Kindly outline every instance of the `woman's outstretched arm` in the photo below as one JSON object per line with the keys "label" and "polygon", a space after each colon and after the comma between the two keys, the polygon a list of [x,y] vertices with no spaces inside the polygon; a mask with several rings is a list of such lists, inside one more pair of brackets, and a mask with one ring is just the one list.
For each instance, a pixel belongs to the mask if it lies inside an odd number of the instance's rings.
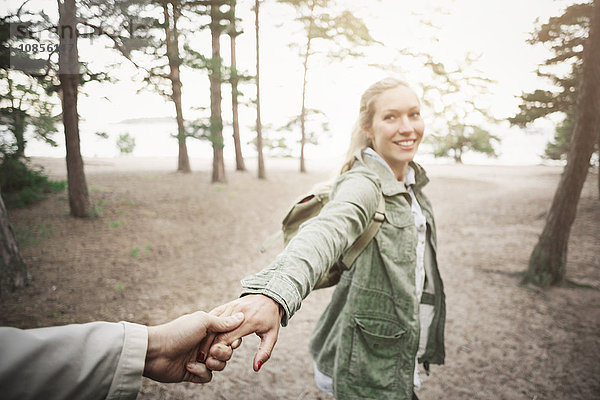
{"label": "woman's outstretched arm", "polygon": [[208,368],[218,367],[222,355],[231,355],[231,350],[226,347],[242,337],[255,332],[261,339],[261,344],[253,362],[253,368],[256,372],[269,358],[277,339],[280,325],[285,326],[293,314],[300,308],[302,300],[308,295],[327,268],[340,258],[344,251],[361,235],[374,214],[381,195],[378,178],[371,172],[363,168],[359,170],[354,170],[339,177],[333,187],[331,199],[316,217],[301,225],[299,232],[269,266],[260,272],[242,280],[243,292],[242,297],[217,308],[210,313],[226,316],[236,312],[243,312],[246,317],[242,326],[226,335],[219,335],[211,346],[212,338],[208,336],[200,348],[200,360],[206,355],[206,364]]}

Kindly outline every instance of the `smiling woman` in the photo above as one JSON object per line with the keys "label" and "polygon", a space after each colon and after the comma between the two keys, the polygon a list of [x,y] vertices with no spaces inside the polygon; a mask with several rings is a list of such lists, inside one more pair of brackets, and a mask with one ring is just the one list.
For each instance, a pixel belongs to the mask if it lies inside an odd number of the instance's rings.
{"label": "smiling woman", "polygon": [[267,361],[278,336],[280,322],[284,327],[330,266],[337,262],[370,225],[382,195],[385,203],[385,219],[374,237],[342,275],[329,304],[317,323],[310,340],[310,353],[314,361],[316,384],[320,389],[341,399],[415,399],[414,391],[420,387],[419,362],[429,371],[429,364],[442,364],[444,360],[445,297],[436,259],[436,231],[431,205],[422,189],[428,181],[424,169],[412,161],[425,131],[418,98],[404,82],[389,77],[372,85],[362,96],[358,121],[353,132],[347,160],[331,191],[330,200],[315,217],[305,222],[281,254],[264,270],[242,280],[245,296],[212,310],[217,316],[243,311],[247,318],[241,327],[201,346],[209,356],[206,365],[219,356],[217,349],[251,333],[259,334],[262,342],[253,362],[255,372]]}
{"label": "smiling woman", "polygon": [[408,86],[401,85],[385,91],[376,99],[375,113],[371,127],[365,128],[368,137],[371,142],[371,146],[386,162],[392,169],[396,178],[400,180],[404,180],[408,163],[413,160],[424,133],[425,126],[420,114],[420,105],[416,95]]}
{"label": "smiling woman", "polygon": [[365,91],[361,101],[358,120],[353,129],[350,145],[342,169],[342,173],[350,169],[354,162],[355,154],[360,149],[371,148],[383,158],[388,166],[392,168],[395,177],[403,181],[408,163],[413,160],[424,133],[425,125],[420,112],[420,102],[414,91],[403,81],[393,78],[385,78],[374,84]]}

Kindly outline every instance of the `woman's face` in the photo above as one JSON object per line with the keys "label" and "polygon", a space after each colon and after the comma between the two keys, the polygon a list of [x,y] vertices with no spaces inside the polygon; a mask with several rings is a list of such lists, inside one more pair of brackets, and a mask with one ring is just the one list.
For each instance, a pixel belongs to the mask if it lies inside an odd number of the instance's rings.
{"label": "woman's face", "polygon": [[373,148],[390,166],[398,179],[404,179],[404,172],[409,162],[413,160],[424,133],[425,126],[420,114],[420,104],[416,95],[410,88],[402,85],[382,92],[374,102],[375,110],[372,125],[366,131],[373,144]]}

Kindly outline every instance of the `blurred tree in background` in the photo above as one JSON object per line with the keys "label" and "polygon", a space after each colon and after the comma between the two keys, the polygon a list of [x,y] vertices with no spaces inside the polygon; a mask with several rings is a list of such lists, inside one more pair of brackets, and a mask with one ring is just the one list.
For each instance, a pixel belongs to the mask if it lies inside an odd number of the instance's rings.
{"label": "blurred tree in background", "polygon": [[232,124],[236,164],[236,170],[241,171],[245,171],[246,169],[242,153],[239,124],[239,114],[238,110],[240,94],[238,88],[240,81],[240,75],[237,69],[237,56],[236,39],[242,32],[239,28],[239,21],[236,16],[237,0],[229,0],[230,10],[230,24],[226,32],[230,39],[230,67],[229,82],[231,86],[232,110]]}
{"label": "blurred tree in background", "polygon": [[574,114],[574,127],[567,157],[567,162],[547,217],[544,229],[530,257],[528,269],[523,280],[524,283],[532,283],[539,286],[561,285],[565,283],[568,244],[572,224],[575,218],[581,193],[589,168],[590,159],[594,149],[594,145],[600,135],[600,0],[594,0],[591,16],[591,24],[588,37],[584,42],[580,77]]}
{"label": "blurred tree in background", "polygon": [[231,18],[231,6],[228,10],[224,11],[220,8],[227,3],[222,0],[210,0],[209,7],[212,56],[208,65],[209,78],[210,82],[210,107],[211,111],[209,132],[210,131],[209,139],[213,147],[213,161],[212,182],[226,182],[223,150],[224,146],[223,135],[223,121],[221,108],[222,96],[223,71],[220,42],[221,36],[227,29],[227,20]]}
{"label": "blurred tree in background", "polygon": [[[208,0],[206,1],[191,1],[190,4],[194,4],[196,12],[200,15],[207,15],[211,18],[207,25],[210,29],[211,41],[211,57],[207,58],[198,51],[194,50],[189,43],[184,46],[189,56],[185,62],[192,68],[207,70],[210,84],[210,116],[208,124],[199,120],[192,122],[194,136],[207,139],[211,142],[213,149],[213,159],[212,182],[226,182],[223,148],[224,148],[222,106],[222,84],[226,82],[230,83],[232,90],[232,110],[233,118],[232,123],[237,170],[245,170],[239,136],[238,107],[238,99],[239,95],[238,86],[241,80],[249,79],[244,75],[240,75],[237,69],[235,37],[242,33],[237,30],[235,13],[236,1],[228,0]],[[226,75],[221,54],[221,38],[225,32],[230,36],[231,65]]]}
{"label": "blurred tree in background", "polygon": [[260,11],[260,0],[255,0],[254,8],[255,16],[255,41],[256,73],[255,81],[256,85],[256,134],[257,132],[256,140],[258,176],[259,179],[266,179],[266,176],[263,153],[263,141],[262,130],[261,111],[260,104],[261,106],[260,89],[260,17],[259,19]]}
{"label": "blurred tree in background", "polygon": [[313,55],[320,53],[330,61],[342,61],[350,57],[359,57],[363,55],[360,51],[360,47],[375,43],[369,32],[369,30],[363,21],[348,10],[335,11],[337,5],[334,0],[277,0],[281,3],[288,4],[294,7],[297,13],[296,21],[300,22],[303,26],[305,44],[299,49],[303,62],[303,74],[301,108],[299,116],[293,120],[299,124],[301,133],[300,148],[300,172],[306,172],[305,159],[305,146],[309,136],[306,125],[308,113],[307,102],[307,95],[308,75],[310,68],[309,61]]}
{"label": "blurred tree in background", "polygon": [[[273,131],[267,139],[270,144],[268,146],[272,149],[279,148],[277,149],[285,150],[285,154],[291,156],[295,147],[295,143],[300,143],[301,147],[307,144],[317,145],[321,136],[329,132],[329,125],[327,116],[323,111],[316,109],[306,107],[304,110],[304,119],[302,122],[302,115],[297,115],[291,118],[287,124],[277,129],[277,133]],[[293,132],[298,126],[304,126],[304,135],[302,136],[304,143],[300,140],[291,140],[289,133]],[[301,156],[301,160],[305,157]],[[303,154],[301,150],[301,155]]]}
{"label": "blurred tree in background", "polygon": [[62,107],[62,119],[65,136],[66,157],[70,214],[76,217],[88,217],[92,214],[83,162],[80,150],[79,118],[78,107],[78,95],[81,75],[78,48],[78,14],[76,0],[58,0],[59,19],[57,32],[59,37],[58,66],[58,75],[60,83],[60,95]]}
{"label": "blurred tree in background", "polygon": [[120,134],[116,142],[117,147],[119,150],[120,154],[131,154],[135,148],[136,142],[134,137],[133,137],[128,133],[124,133]]}
{"label": "blurred tree in background", "polygon": [[461,54],[449,54],[440,42],[442,28],[447,22],[447,18],[453,14],[449,7],[435,3],[427,6],[422,13],[412,12],[420,34],[409,41],[410,45],[400,49],[394,55],[392,61],[386,64],[374,63],[375,67],[402,77],[415,86],[417,93],[421,92],[420,96],[427,123],[427,133],[423,143],[430,147],[432,155],[437,158],[449,158],[461,164],[466,153],[479,153],[489,157],[498,157],[497,149],[502,139],[489,131],[499,122],[490,111],[495,82],[487,77],[480,67],[481,55],[468,52]]}
{"label": "blurred tree in background", "polygon": [[[547,90],[539,89],[521,95],[522,102],[519,113],[508,120],[513,124],[523,127],[540,118],[545,118],[556,113],[563,114],[564,118],[556,128],[553,141],[549,142],[545,150],[545,157],[554,160],[566,160],[574,128],[576,102],[582,73],[583,44],[589,32],[592,12],[593,8],[591,2],[584,2],[568,6],[562,15],[550,18],[547,22],[539,26],[533,33],[529,43],[534,44],[542,44],[551,46],[554,56],[546,60],[538,69],[537,74],[552,83],[554,89]],[[570,67],[565,71],[565,65]]]}
{"label": "blurred tree in background", "polygon": [[10,157],[24,158],[27,139],[28,127],[36,139],[44,141],[53,146],[57,145],[52,137],[58,130],[55,125],[60,119],[58,115],[54,115],[54,109],[58,104],[56,84],[48,74],[49,60],[34,56],[35,53],[25,51],[19,48],[15,40],[17,23],[22,24],[23,30],[32,29],[39,29],[45,21],[38,16],[20,9],[13,15],[7,15],[0,18],[0,83],[0,129],[2,133],[0,140],[0,150],[3,158]]}
{"label": "blurred tree in background", "polygon": [[456,163],[462,164],[462,157],[465,152],[469,151],[482,153],[492,157],[498,157],[492,143],[493,141],[499,142],[500,138],[477,126],[462,123],[456,124],[449,123],[448,126],[448,133],[444,136],[432,134],[428,136],[428,142],[433,143],[433,155],[436,157],[452,157]]}
{"label": "blurred tree in background", "polygon": [[487,127],[496,121],[485,106],[485,99],[491,92],[490,87],[493,82],[473,67],[478,58],[468,54],[462,65],[448,67],[446,63],[436,60],[431,54],[421,53],[415,56],[422,59],[424,66],[430,70],[430,79],[422,87],[423,92],[422,100],[433,113],[433,131],[438,133],[428,135],[425,141],[433,146],[433,156],[438,157],[452,157],[456,163],[463,163],[462,157],[467,151],[482,153],[492,157],[498,157],[494,145],[500,143],[500,138],[490,133]]}

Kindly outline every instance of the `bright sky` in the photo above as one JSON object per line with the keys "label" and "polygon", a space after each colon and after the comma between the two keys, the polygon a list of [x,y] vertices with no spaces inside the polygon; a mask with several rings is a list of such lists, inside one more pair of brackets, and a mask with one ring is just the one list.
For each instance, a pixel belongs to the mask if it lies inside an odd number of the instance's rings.
{"label": "bright sky", "polygon": [[[514,114],[519,102],[515,96],[546,84],[535,76],[536,67],[548,56],[548,50],[526,44],[537,18],[544,22],[550,16],[559,14],[568,2],[553,0],[508,0],[489,2],[473,0],[457,0],[443,2],[447,15],[434,14],[437,1],[383,0],[379,1],[345,0],[343,4],[365,20],[375,38],[386,45],[369,48],[369,58],[332,63],[315,56],[309,76],[308,106],[322,110],[328,115],[331,133],[317,147],[309,148],[309,156],[343,155],[348,142],[350,129],[356,118],[359,98],[367,86],[390,73],[367,66],[371,64],[388,64],[402,60],[398,52],[405,48],[427,51],[448,62],[460,62],[468,52],[480,54],[479,69],[496,82],[491,95],[492,111],[497,118],[503,119]],[[82,137],[82,153],[86,156],[112,156],[117,154],[115,141],[118,134],[128,131],[134,135],[138,144],[133,155],[146,156],[177,155],[177,144],[166,127],[115,124],[125,119],[149,117],[174,116],[174,106],[150,90],[136,93],[143,85],[134,68],[113,52],[104,49],[104,41],[80,43],[80,57],[102,71],[109,62],[121,62],[121,67],[113,72],[120,80],[115,84],[88,86],[79,101]],[[261,7],[261,79],[263,123],[275,127],[283,125],[300,110],[302,75],[301,59],[287,44],[303,38],[292,22],[294,10],[270,0]],[[537,162],[536,154],[541,152],[552,128],[548,123],[538,125],[547,133],[525,135],[503,123],[493,132],[505,138],[500,163],[525,164]],[[254,73],[254,27],[253,0],[239,0],[238,15],[241,19],[245,33],[238,38],[238,67]],[[192,107],[209,106],[208,78],[204,73],[182,74],[185,116],[193,116]],[[241,113],[242,140],[252,140],[255,117],[254,109],[242,108]],[[65,148],[51,149],[48,145],[31,143],[27,154],[62,156]],[[212,153],[207,143],[189,140],[191,157],[210,157]],[[28,4],[30,10],[42,9],[52,15],[56,13],[55,0],[33,0]],[[411,65],[405,78],[415,85],[422,76],[419,65]],[[209,51],[210,41],[207,33],[194,37],[193,44]],[[431,20],[440,27],[439,31],[424,29],[418,22],[419,18]],[[225,119],[230,119],[230,99],[224,87],[223,111]],[[229,39],[222,38],[222,52],[227,64],[229,55]],[[229,128],[225,129],[226,155],[232,157]],[[94,131],[105,131],[111,137],[107,140],[96,139]],[[2,0],[13,10],[22,2],[13,0]],[[249,86],[241,90],[253,96],[254,89]],[[482,158],[472,157],[466,161],[480,162]],[[249,146],[245,154],[253,155]]]}

